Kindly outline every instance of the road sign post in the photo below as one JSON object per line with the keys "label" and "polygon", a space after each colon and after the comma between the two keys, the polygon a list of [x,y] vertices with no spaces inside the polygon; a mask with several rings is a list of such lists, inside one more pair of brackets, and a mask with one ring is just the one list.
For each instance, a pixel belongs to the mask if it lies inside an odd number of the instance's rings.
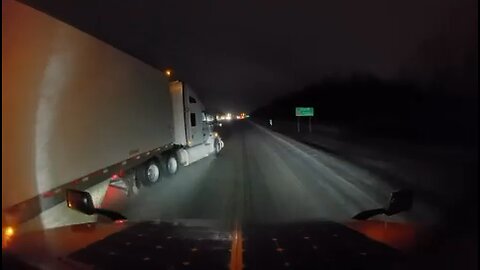
{"label": "road sign post", "polygon": [[309,117],[309,133],[313,132],[312,131],[311,120],[312,117]]}
{"label": "road sign post", "polygon": [[314,115],[314,108],[312,107],[296,107],[295,110],[295,114],[297,117],[297,132],[300,133],[300,117],[309,117],[309,131],[311,134],[312,130],[311,123],[311,119]]}

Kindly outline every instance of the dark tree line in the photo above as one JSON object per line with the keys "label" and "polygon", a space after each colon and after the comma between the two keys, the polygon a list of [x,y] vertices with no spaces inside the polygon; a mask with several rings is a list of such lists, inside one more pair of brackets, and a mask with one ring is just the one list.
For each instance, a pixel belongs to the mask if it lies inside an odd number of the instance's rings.
{"label": "dark tree line", "polygon": [[295,121],[294,110],[295,106],[310,106],[315,108],[315,122],[338,125],[349,128],[353,132],[378,136],[399,137],[406,139],[423,140],[437,140],[471,144],[476,142],[478,132],[477,123],[477,114],[478,102],[477,98],[455,95],[435,85],[421,87],[414,83],[406,81],[383,80],[370,76],[353,76],[349,78],[328,78],[319,83],[310,85],[300,91],[278,98],[269,104],[254,111],[252,115],[258,119],[265,119],[269,118]]}

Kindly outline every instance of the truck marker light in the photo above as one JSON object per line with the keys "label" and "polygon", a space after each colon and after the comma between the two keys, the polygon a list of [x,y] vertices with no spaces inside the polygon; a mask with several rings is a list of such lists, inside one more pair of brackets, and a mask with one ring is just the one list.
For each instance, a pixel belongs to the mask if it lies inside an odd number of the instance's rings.
{"label": "truck marker light", "polygon": [[15,233],[15,231],[12,226],[8,226],[3,229],[2,242],[2,249],[8,247]]}
{"label": "truck marker light", "polygon": [[146,154],[147,156],[150,155],[150,152],[147,152]]}
{"label": "truck marker light", "polygon": [[137,160],[141,158],[141,156],[136,156],[136,158]]}
{"label": "truck marker light", "polygon": [[14,231],[13,227],[9,226],[5,228],[4,234],[6,237],[10,237],[14,235],[15,231]]}

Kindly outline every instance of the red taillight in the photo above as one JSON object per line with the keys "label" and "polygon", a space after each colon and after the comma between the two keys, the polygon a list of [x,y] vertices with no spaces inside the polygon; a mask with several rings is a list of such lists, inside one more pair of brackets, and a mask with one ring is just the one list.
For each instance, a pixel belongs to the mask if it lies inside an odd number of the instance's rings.
{"label": "red taillight", "polygon": [[81,179],[77,179],[73,181],[70,183],[77,185],[75,184],[79,184],[81,181]]}
{"label": "red taillight", "polygon": [[51,197],[55,195],[55,192],[53,191],[48,191],[44,193],[43,192],[43,197],[46,198]]}

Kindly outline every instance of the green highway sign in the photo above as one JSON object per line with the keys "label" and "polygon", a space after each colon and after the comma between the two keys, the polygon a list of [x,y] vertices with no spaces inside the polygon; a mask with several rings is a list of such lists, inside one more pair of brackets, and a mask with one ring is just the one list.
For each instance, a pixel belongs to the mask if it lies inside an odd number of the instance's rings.
{"label": "green highway sign", "polygon": [[314,108],[312,107],[296,107],[295,110],[295,115],[298,116],[314,116]]}

